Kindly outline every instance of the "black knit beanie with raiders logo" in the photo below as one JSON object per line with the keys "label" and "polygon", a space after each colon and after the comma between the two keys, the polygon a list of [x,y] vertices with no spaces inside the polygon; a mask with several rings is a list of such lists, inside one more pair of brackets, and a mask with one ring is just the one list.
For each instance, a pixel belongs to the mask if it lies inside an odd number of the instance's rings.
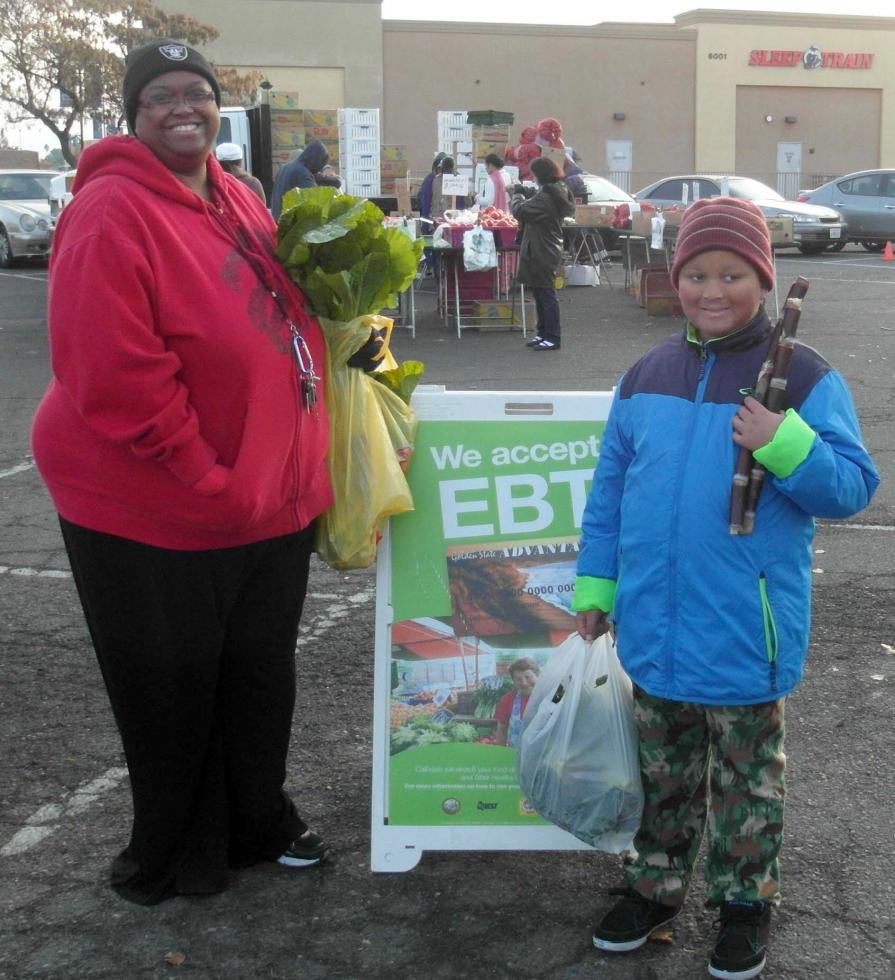
{"label": "black knit beanie with raiders logo", "polygon": [[129,131],[134,134],[140,93],[147,84],[159,76],[176,71],[190,71],[204,77],[212,88],[217,106],[221,105],[221,91],[211,66],[202,54],[174,38],[160,38],[134,49],[127,55],[123,85],[123,98]]}

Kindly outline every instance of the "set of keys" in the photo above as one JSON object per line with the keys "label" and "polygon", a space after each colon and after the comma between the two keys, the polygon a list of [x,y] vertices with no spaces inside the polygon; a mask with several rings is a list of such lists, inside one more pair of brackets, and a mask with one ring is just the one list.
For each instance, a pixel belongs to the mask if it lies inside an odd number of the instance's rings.
{"label": "set of keys", "polygon": [[295,326],[290,321],[290,328],[292,332],[292,344],[298,366],[302,399],[305,409],[313,415],[317,415],[317,382],[321,380],[316,373],[312,356],[306,342]]}

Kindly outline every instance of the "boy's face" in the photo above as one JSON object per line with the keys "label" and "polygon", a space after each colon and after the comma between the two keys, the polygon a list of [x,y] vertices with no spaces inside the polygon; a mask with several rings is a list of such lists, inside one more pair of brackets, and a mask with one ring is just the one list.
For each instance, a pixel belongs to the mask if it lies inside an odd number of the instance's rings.
{"label": "boy's face", "polygon": [[754,267],[736,253],[725,250],[711,250],[699,254],[682,266],[679,277],[678,290],[683,312],[696,329],[701,339],[706,340],[724,336],[743,326],[753,318],[766,294]]}

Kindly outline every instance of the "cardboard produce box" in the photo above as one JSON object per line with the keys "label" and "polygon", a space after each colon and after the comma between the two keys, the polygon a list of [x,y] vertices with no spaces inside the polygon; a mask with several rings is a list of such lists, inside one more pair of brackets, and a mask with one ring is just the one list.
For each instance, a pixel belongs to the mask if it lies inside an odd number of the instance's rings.
{"label": "cardboard produce box", "polygon": [[654,210],[648,211],[637,211],[632,214],[631,219],[631,230],[633,234],[650,239],[652,235],[652,219],[658,212]]}
{"label": "cardboard produce box", "polygon": [[389,177],[391,178],[402,177],[406,175],[410,168],[410,161],[380,160],[380,173],[383,178]]}
{"label": "cardboard produce box", "polygon": [[267,90],[267,91],[262,90],[262,102],[268,105],[273,109],[300,109],[301,105],[299,93],[295,92]]}
{"label": "cardboard produce box", "polygon": [[[476,302],[473,309],[473,317],[488,321],[493,321],[493,327],[507,329],[513,326],[522,325],[522,311],[520,303],[513,304],[507,300],[497,301],[488,300]],[[534,302],[527,302],[525,306],[526,324],[534,325],[536,314]],[[490,327],[492,324],[484,324]]]}
{"label": "cardboard produce box", "polygon": [[380,148],[380,158],[381,162],[392,161],[396,162],[408,160],[408,150],[407,145],[401,144],[382,144]]}
{"label": "cardboard produce box", "polygon": [[510,127],[507,123],[502,125],[482,126],[473,125],[472,130],[472,136],[474,141],[487,141],[508,143],[510,138]]}
{"label": "cardboard produce box", "polygon": [[671,283],[670,274],[666,266],[661,265],[657,267],[645,266],[640,269],[639,290],[640,305],[646,309],[647,314],[651,316],[682,315],[682,309],[678,295]]}
{"label": "cardboard produce box", "polygon": [[631,217],[631,229],[634,234],[642,236],[648,239],[652,238],[652,218],[660,214],[664,219],[663,238],[667,240],[675,238],[684,214],[684,209],[666,210],[658,211],[654,210],[634,212]]}
{"label": "cardboard produce box", "polygon": [[283,165],[293,159],[296,155],[296,150],[292,148],[273,148],[271,152],[271,158],[272,164],[276,167]]}
{"label": "cardboard produce box", "polygon": [[663,209],[661,213],[665,220],[665,234],[668,235],[669,229],[672,229],[675,234],[681,223],[686,208],[682,205],[669,208]]}
{"label": "cardboard produce box", "polygon": [[668,268],[665,262],[657,262],[653,263],[644,263],[637,266],[634,272],[631,294],[637,298],[639,305],[643,306],[645,302],[644,294],[645,284],[645,278],[652,273],[668,273]]}
{"label": "cardboard produce box", "polygon": [[271,145],[277,148],[298,147],[304,147],[306,144],[306,138],[304,126],[299,127],[275,125],[271,124]]}
{"label": "cardboard produce box", "polygon": [[475,141],[473,154],[476,160],[482,160],[491,153],[498,155],[503,161],[508,144],[506,142],[484,141]]}
{"label": "cardboard produce box", "polygon": [[595,204],[577,204],[575,208],[575,224],[584,227],[608,228],[612,226],[612,222],[615,216],[616,202]]}
{"label": "cardboard produce box", "polygon": [[312,109],[304,109],[304,123],[308,139],[333,140],[338,140],[339,136],[338,116],[336,110]]}
{"label": "cardboard produce box", "polygon": [[772,217],[768,216],[766,219],[771,239],[772,245],[780,245],[791,244],[793,240],[793,217]]}

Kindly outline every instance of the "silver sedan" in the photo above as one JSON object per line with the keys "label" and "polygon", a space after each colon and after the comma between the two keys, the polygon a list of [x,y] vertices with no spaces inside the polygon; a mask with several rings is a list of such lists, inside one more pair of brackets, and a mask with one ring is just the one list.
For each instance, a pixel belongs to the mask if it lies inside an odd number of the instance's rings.
{"label": "silver sedan", "polygon": [[793,217],[793,245],[805,254],[817,254],[846,240],[847,226],[841,215],[833,208],[787,200],[775,190],[752,178],[720,175],[689,175],[665,178],[637,192],[634,196],[638,201],[647,201],[660,207],[725,195],[752,201],[769,217]]}
{"label": "silver sedan", "polygon": [[19,258],[47,256],[49,254],[54,220],[50,214],[51,179],[58,175],[59,171],[35,170],[0,170],[0,268],[8,268]]}
{"label": "silver sedan", "polygon": [[802,202],[833,207],[842,214],[848,224],[848,240],[860,242],[869,251],[882,251],[887,241],[895,241],[895,170],[872,169],[848,174],[828,182],[815,189],[800,192],[798,200]]}

